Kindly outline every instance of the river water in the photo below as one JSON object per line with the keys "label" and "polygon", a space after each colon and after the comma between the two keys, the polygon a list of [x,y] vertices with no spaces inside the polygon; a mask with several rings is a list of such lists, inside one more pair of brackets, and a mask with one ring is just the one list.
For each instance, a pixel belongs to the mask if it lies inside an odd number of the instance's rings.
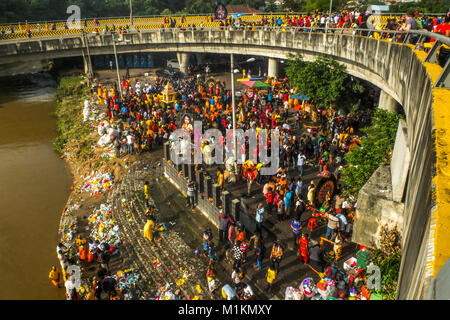
{"label": "river water", "polygon": [[0,79],[0,280],[0,299],[46,299],[64,299],[64,290],[53,287],[47,277],[52,265],[59,266],[56,256],[56,249],[60,214],[68,198],[72,181],[68,166],[61,160],[53,149],[52,142],[56,135],[56,120],[52,115],[56,105],[54,93],[56,84],[52,77],[46,73],[26,76],[4,78]]}

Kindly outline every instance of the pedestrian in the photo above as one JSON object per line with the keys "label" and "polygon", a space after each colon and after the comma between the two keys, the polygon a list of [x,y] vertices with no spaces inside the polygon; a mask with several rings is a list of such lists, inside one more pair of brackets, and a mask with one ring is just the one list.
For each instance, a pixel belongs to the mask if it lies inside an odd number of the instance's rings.
{"label": "pedestrian", "polygon": [[88,258],[88,245],[86,243],[79,245],[79,259],[82,261],[86,261]]}
{"label": "pedestrian", "polygon": [[236,239],[236,226],[235,222],[232,222],[229,227],[228,230],[228,239],[230,246],[233,246]]}
{"label": "pedestrian", "polygon": [[250,284],[242,282],[239,286],[238,294],[239,300],[252,300],[254,296],[254,292]]}
{"label": "pedestrian", "polygon": [[297,164],[300,176],[301,178],[303,175],[304,171],[303,166],[304,168],[304,163],[306,159],[306,156],[302,153],[304,152],[299,152],[297,159]]}
{"label": "pedestrian", "polygon": [[324,262],[323,257],[323,253],[319,245],[316,240],[311,240],[310,242],[309,259],[309,263],[313,269],[317,271],[318,272],[323,272],[323,268]]}
{"label": "pedestrian", "polygon": [[149,190],[149,185],[148,181],[145,181],[144,188],[144,193],[146,206],[149,207],[149,197],[150,199]]}
{"label": "pedestrian", "polygon": [[131,155],[134,153],[133,147],[134,143],[134,137],[131,132],[131,131],[127,134],[126,138],[127,140],[128,154]]}
{"label": "pedestrian", "polygon": [[311,182],[309,186],[308,187],[308,192],[307,197],[309,205],[314,206],[314,195],[316,186],[314,181],[312,179]]}
{"label": "pedestrian", "polygon": [[148,239],[149,241],[153,241],[153,231],[155,227],[154,222],[152,217],[147,217],[147,220],[143,230],[144,236],[144,238]]}
{"label": "pedestrian", "polygon": [[231,277],[234,287],[235,291],[237,291],[237,289],[240,283],[241,283],[241,279],[240,274],[241,270],[242,269],[234,267],[232,272]]}
{"label": "pedestrian", "polygon": [[113,277],[109,275],[105,277],[102,282],[102,290],[106,292],[108,296],[108,300],[110,300],[112,296],[114,296],[117,294],[116,289],[117,282],[114,277]]}
{"label": "pedestrian", "polygon": [[202,244],[203,252],[204,256],[208,256],[210,245],[210,243],[212,239],[212,233],[209,227],[206,230],[202,232]]}
{"label": "pedestrian", "polygon": [[339,225],[338,234],[341,238],[342,239],[346,239],[345,232],[346,234],[347,223],[348,225],[346,217],[339,211],[336,211],[336,216],[339,220]]}
{"label": "pedestrian", "polygon": [[92,262],[97,259],[97,255],[98,243],[96,240],[91,241],[90,239],[89,244],[88,263]]}
{"label": "pedestrian", "polygon": [[284,204],[285,214],[285,218],[290,218],[291,214],[293,193],[290,189],[285,195],[284,198]]}
{"label": "pedestrian", "polygon": [[240,242],[240,246],[242,251],[242,262],[245,263],[247,258],[247,253],[249,245],[246,239],[244,239],[244,240]]}
{"label": "pedestrian", "polygon": [[308,239],[308,235],[304,233],[303,233],[300,238],[299,241],[299,257],[300,261],[304,262],[305,264],[308,263],[309,256]]}
{"label": "pedestrian", "polygon": [[302,189],[303,183],[301,177],[298,177],[295,186],[295,193],[297,197],[302,196]]}
{"label": "pedestrian", "polygon": [[239,222],[236,228],[236,239],[237,241],[242,242],[246,240],[246,237],[245,230]]}
{"label": "pedestrian", "polygon": [[338,217],[337,218],[334,211],[330,211],[332,212],[326,213],[324,215],[328,220],[326,232],[325,237],[326,239],[331,240],[337,233],[339,226],[340,221]]}
{"label": "pedestrian", "polygon": [[253,240],[254,249],[254,253],[256,257],[256,260],[255,269],[262,270],[262,262],[264,258],[265,252],[264,242],[262,236],[255,235],[251,238],[251,242]]}
{"label": "pedestrian", "polygon": [[101,251],[99,256],[100,258],[100,264],[102,268],[107,268],[105,269],[109,270],[109,263],[111,255],[109,251],[109,248]]}
{"label": "pedestrian", "polygon": [[221,290],[222,296],[224,299],[229,300],[235,300],[237,297],[237,295],[234,289],[228,284],[227,284],[223,286]]}
{"label": "pedestrian", "polygon": [[254,170],[248,170],[247,173],[247,197],[250,197],[251,195],[251,188],[253,184],[256,177],[255,176]]}
{"label": "pedestrian", "polygon": [[194,209],[195,205],[195,185],[193,181],[191,180],[189,180],[187,190],[187,203],[188,207],[192,207],[192,211]]}
{"label": "pedestrian", "polygon": [[223,209],[221,209],[219,215],[219,244],[221,244],[225,242],[226,240],[225,236],[231,224],[234,223],[233,219],[229,216],[223,213]]}
{"label": "pedestrian", "polygon": [[275,269],[278,274],[279,269],[279,266],[284,254],[284,249],[278,241],[277,241],[273,244],[270,256],[271,265],[274,266]]}
{"label": "pedestrian", "polygon": [[276,268],[272,265],[270,265],[266,273],[266,279],[268,286],[267,285],[267,290],[270,294],[271,293],[273,289],[273,285],[276,279],[278,272]]}
{"label": "pedestrian", "polygon": [[294,214],[296,216],[301,220],[301,217],[303,213],[305,210],[305,205],[300,195],[299,195],[295,203]]}
{"label": "pedestrian", "polygon": [[216,290],[216,283],[215,279],[216,279],[217,272],[214,266],[214,263],[210,261],[206,274],[208,286],[208,289],[211,294]]}
{"label": "pedestrian", "polygon": [[241,266],[242,260],[242,249],[241,249],[239,241],[235,240],[234,244],[232,248],[233,262],[233,270],[234,268],[238,268]]}
{"label": "pedestrian", "polygon": [[95,293],[95,297],[97,300],[101,300],[101,294],[103,290],[102,287],[102,281],[96,277],[94,275],[92,282]]}
{"label": "pedestrian", "polygon": [[283,221],[284,213],[284,202],[279,193],[277,193],[277,195],[275,199],[275,201],[277,208],[277,218],[279,222]]}
{"label": "pedestrian", "polygon": [[259,202],[255,212],[256,227],[256,231],[261,237],[262,233],[262,226],[264,219],[264,210],[265,210],[263,205],[262,202]]}
{"label": "pedestrian", "polygon": [[290,225],[291,229],[292,229],[294,245],[294,251],[296,247],[297,248],[301,234],[302,230],[302,223],[297,215],[292,221]]}
{"label": "pedestrian", "polygon": [[49,274],[49,279],[55,287],[60,288],[60,273],[58,269],[54,266],[53,265]]}

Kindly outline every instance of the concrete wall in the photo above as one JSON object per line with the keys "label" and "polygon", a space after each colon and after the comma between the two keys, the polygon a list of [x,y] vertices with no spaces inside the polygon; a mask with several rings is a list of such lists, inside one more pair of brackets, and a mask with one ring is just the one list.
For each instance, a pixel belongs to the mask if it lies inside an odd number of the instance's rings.
{"label": "concrete wall", "polygon": [[352,241],[369,247],[380,247],[380,233],[382,225],[387,225],[389,230],[396,226],[398,231],[402,233],[403,229],[404,204],[392,200],[391,170],[389,165],[382,165],[376,170],[368,181],[359,192],[358,196],[356,214],[354,225],[354,229],[352,237]]}
{"label": "concrete wall", "polygon": [[[273,58],[286,59],[290,53],[301,53],[306,60],[313,60],[319,55],[324,54],[345,65],[350,74],[371,82],[400,103],[405,111],[411,157],[409,165],[408,183],[404,204],[405,208],[403,233],[405,238],[400,276],[399,299],[416,298],[420,293],[424,275],[422,258],[426,245],[427,226],[430,224],[432,172],[435,163],[434,152],[434,135],[432,102],[433,86],[426,69],[411,47],[370,38],[344,35],[313,33],[268,31],[230,31],[207,30],[186,32],[174,31],[161,32],[157,31],[123,35],[129,42],[118,43],[118,53],[141,51],[164,51],[226,53],[267,56]],[[75,37],[71,39],[31,40],[17,43],[2,41],[0,45],[0,64],[42,58],[51,58],[81,55],[81,40]],[[102,35],[89,39],[91,55],[112,53],[112,42],[111,35]]]}

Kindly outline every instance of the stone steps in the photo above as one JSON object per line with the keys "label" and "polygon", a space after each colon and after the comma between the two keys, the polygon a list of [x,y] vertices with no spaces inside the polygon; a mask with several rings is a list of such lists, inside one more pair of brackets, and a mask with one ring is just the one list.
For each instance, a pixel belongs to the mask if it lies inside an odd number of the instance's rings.
{"label": "stone steps", "polygon": [[[130,173],[120,182],[116,184],[110,194],[109,199],[113,203],[114,207],[113,213],[121,228],[119,232],[124,243],[123,249],[123,254],[126,259],[139,270],[146,282],[150,281],[155,284],[165,285],[167,283],[173,283],[172,290],[179,288],[185,300],[194,295],[202,296],[196,291],[196,285],[199,284],[205,294],[207,291],[207,285],[205,277],[206,267],[204,261],[188,256],[193,256],[192,250],[188,247],[177,233],[169,228],[169,230],[162,232],[160,237],[155,231],[155,237],[153,242],[149,242],[142,234],[145,221],[144,215],[145,205],[142,192],[144,182],[143,177],[146,173],[138,169],[137,171]],[[191,275],[182,286],[176,286],[175,282],[183,276],[180,267]],[[157,269],[153,268],[153,263],[155,257],[162,263]],[[127,218],[125,213],[127,210],[132,218],[131,223]],[[127,204],[123,209],[121,199],[127,199]],[[169,268],[173,269],[169,272],[165,271]],[[148,291],[146,297],[151,295]],[[160,272],[163,276],[161,280]],[[174,254],[175,258],[171,258]]]}

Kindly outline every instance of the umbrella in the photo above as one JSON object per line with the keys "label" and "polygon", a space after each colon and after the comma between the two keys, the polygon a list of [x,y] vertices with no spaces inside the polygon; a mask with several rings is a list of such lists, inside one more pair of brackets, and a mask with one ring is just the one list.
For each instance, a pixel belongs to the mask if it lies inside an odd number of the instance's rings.
{"label": "umbrella", "polygon": [[240,81],[240,82],[249,87],[252,88],[255,82],[256,81]]}
{"label": "umbrella", "polygon": [[261,81],[255,81],[253,85],[253,88],[262,88],[271,87],[271,85],[263,82]]}
{"label": "umbrella", "polygon": [[246,14],[238,13],[237,14],[233,14],[232,17],[233,19],[239,17],[243,16]]}
{"label": "umbrella", "polygon": [[309,100],[307,96],[306,98],[306,96],[302,94],[303,95],[293,95],[289,97],[292,99],[303,100],[307,101]]}
{"label": "umbrella", "polygon": [[261,81],[242,81],[240,82],[247,86],[251,88],[260,88],[269,87],[272,85],[268,84],[267,84]]}

